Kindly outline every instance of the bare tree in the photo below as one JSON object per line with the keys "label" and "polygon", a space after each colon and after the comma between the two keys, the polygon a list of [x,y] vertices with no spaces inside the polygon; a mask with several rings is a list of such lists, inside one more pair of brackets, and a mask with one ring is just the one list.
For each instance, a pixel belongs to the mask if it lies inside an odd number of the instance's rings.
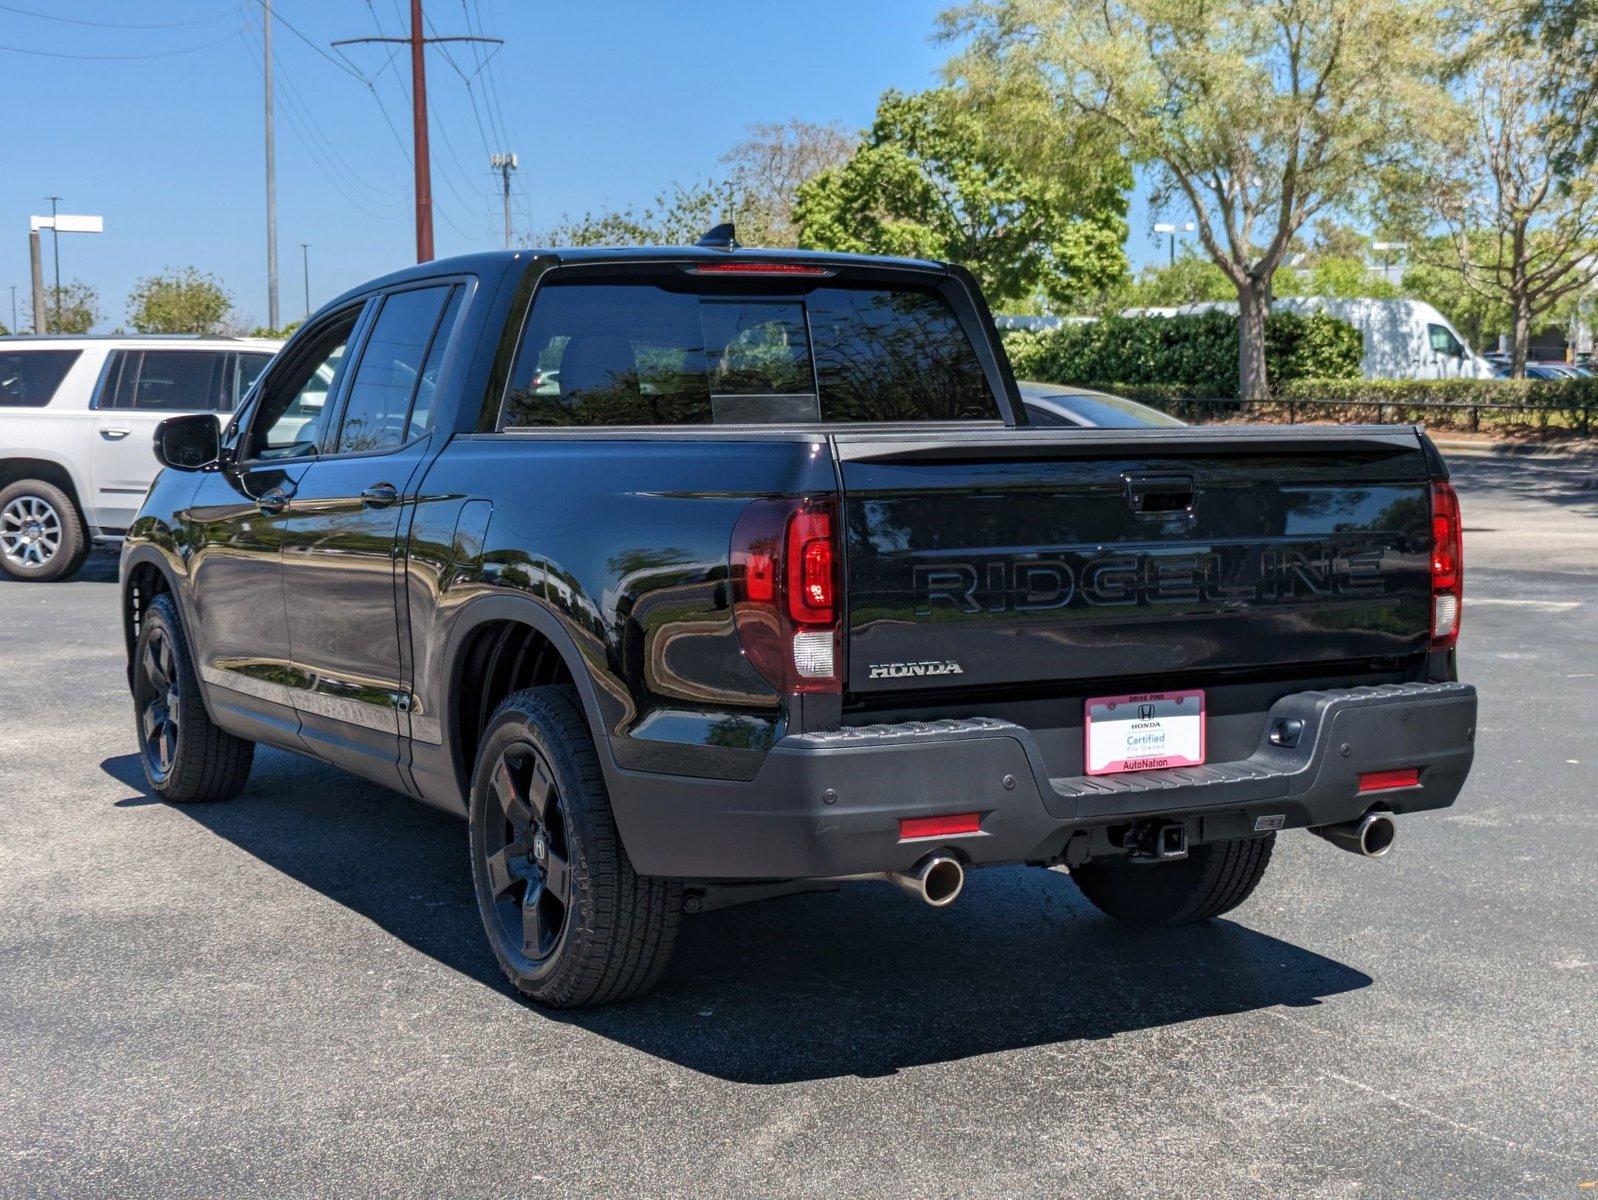
{"label": "bare tree", "polygon": [[742,209],[761,218],[765,228],[738,231],[745,243],[772,246],[797,246],[798,234],[793,218],[794,197],[801,186],[825,170],[848,161],[859,139],[838,123],[818,124],[792,119],[785,123],[763,123],[747,126],[748,139],[734,146],[719,161],[728,169],[728,187],[742,198]]}

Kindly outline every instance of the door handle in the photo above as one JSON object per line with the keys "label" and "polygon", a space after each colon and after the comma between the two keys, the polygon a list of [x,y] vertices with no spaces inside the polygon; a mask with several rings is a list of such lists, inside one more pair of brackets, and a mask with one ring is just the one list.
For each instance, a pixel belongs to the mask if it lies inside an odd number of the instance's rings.
{"label": "door handle", "polygon": [[265,515],[277,515],[283,512],[288,506],[291,494],[280,487],[275,487],[262,494],[257,500],[257,505],[261,513]]}
{"label": "door handle", "polygon": [[398,501],[399,495],[397,488],[390,484],[384,483],[370,486],[360,493],[363,504],[368,507],[379,509],[389,507]]}
{"label": "door handle", "polygon": [[99,431],[102,437],[108,440],[119,440],[129,435],[132,431],[128,428],[112,427],[102,427]]}

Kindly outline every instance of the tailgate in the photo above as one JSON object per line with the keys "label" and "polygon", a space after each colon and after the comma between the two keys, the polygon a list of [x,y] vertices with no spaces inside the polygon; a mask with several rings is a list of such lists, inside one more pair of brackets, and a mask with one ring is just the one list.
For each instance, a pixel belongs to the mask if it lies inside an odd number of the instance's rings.
{"label": "tailgate", "polygon": [[1288,666],[1407,656],[1425,651],[1429,637],[1430,470],[1419,433],[1410,427],[1198,428],[1175,430],[919,430],[834,435],[845,503],[849,692],[989,686]]}

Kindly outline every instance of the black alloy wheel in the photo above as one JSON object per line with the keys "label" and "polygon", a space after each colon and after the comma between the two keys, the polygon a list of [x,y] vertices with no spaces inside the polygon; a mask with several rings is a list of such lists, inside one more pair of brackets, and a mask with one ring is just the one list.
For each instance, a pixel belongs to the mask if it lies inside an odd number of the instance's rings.
{"label": "black alloy wheel", "polygon": [[177,758],[183,704],[178,685],[177,655],[169,630],[155,625],[142,641],[136,666],[134,689],[141,749],[147,773],[152,783],[158,785],[168,781]]}
{"label": "black alloy wheel", "polygon": [[526,975],[534,972],[559,948],[571,906],[571,885],[565,817],[553,772],[537,747],[525,742],[510,745],[499,755],[489,780],[485,817],[476,830],[481,841],[478,848],[502,950]]}

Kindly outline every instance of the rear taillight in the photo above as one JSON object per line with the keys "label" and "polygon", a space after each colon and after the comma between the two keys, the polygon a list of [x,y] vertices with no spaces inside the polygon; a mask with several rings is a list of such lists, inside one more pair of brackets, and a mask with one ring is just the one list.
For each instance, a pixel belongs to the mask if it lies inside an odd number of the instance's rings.
{"label": "rear taillight", "polygon": [[1430,565],[1432,600],[1432,648],[1445,649],[1454,646],[1458,637],[1462,612],[1463,571],[1462,554],[1462,523],[1457,495],[1449,482],[1440,481],[1433,483],[1431,494],[1432,524],[1432,543]]}
{"label": "rear taillight", "polygon": [[830,500],[757,500],[747,507],[734,528],[731,550],[734,621],[744,653],[759,674],[777,690],[787,693],[842,692],[842,640],[838,585],[839,565],[834,508]]}

